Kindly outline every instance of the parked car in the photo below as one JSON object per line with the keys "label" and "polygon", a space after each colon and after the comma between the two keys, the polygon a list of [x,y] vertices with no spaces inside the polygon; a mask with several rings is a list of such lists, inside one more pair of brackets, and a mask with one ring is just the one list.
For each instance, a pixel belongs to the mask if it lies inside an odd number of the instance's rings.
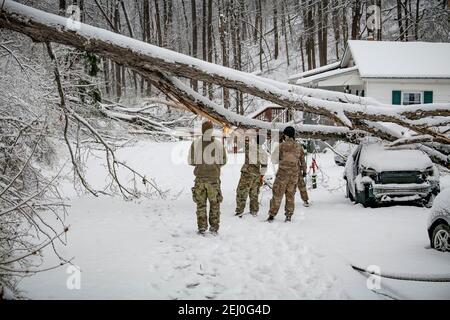
{"label": "parked car", "polygon": [[428,221],[427,228],[431,246],[433,248],[440,251],[450,251],[450,188],[447,188],[440,193],[435,199]]}
{"label": "parked car", "polygon": [[335,151],[334,159],[335,163],[339,166],[345,166],[346,161],[348,156],[353,150],[355,147],[355,145],[348,143],[340,141],[338,141],[333,148],[336,152]]}
{"label": "parked car", "polygon": [[380,203],[397,201],[408,202],[419,202],[428,207],[432,205],[433,200],[440,190],[439,177],[438,168],[425,153],[419,150],[393,149],[386,146],[381,142],[372,142],[361,143],[347,159],[343,177],[346,181],[346,193],[348,198],[353,201],[363,204],[364,207],[373,206]]}

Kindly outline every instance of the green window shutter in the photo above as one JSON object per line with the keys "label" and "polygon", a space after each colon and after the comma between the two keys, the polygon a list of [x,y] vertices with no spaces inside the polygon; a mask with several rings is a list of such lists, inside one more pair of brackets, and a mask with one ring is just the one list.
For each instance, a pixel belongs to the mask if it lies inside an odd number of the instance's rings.
{"label": "green window shutter", "polygon": [[395,90],[393,90],[392,93],[392,104],[395,105],[400,105],[401,103],[401,91]]}
{"label": "green window shutter", "polygon": [[429,103],[433,103],[433,91],[424,91],[424,102],[425,104]]}

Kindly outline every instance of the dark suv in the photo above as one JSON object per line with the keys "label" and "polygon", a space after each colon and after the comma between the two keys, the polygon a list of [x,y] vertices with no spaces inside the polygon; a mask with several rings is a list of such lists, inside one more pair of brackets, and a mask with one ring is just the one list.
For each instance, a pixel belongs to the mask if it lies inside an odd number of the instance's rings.
{"label": "dark suv", "polygon": [[437,168],[426,154],[419,150],[397,149],[393,149],[386,146],[381,142],[366,142],[360,144],[347,159],[344,174],[344,178],[346,181],[346,193],[348,198],[357,203],[361,203],[365,207],[388,202],[421,202],[424,206],[431,207],[434,197],[440,192],[439,173]]}

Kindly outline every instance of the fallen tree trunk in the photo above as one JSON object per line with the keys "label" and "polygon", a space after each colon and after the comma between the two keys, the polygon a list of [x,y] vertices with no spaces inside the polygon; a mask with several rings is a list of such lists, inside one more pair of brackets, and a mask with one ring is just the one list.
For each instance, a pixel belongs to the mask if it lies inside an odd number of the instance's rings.
{"label": "fallen tree trunk", "polygon": [[[216,104],[207,98],[201,95],[176,78],[159,74],[152,76],[152,82],[164,93],[182,103],[190,110],[225,126],[235,126],[240,128],[251,129],[280,130],[284,128],[287,124],[279,123],[273,123],[249,118],[245,116],[235,113]],[[355,142],[366,134],[362,131],[354,130],[341,126],[312,125],[304,124],[299,125],[293,125],[300,137],[316,139],[330,139],[332,138]]]}
{"label": "fallen tree trunk", "polygon": [[[163,89],[168,96],[172,96],[186,105],[190,105],[197,113],[208,112],[204,115],[217,121],[224,120],[224,125],[231,123],[239,127],[249,128],[280,129],[286,125],[280,124],[272,124],[264,121],[249,119],[245,117],[226,110],[221,110],[222,108],[196,92],[174,77],[169,78],[162,75],[158,75],[159,87]],[[294,126],[299,136],[304,138],[323,139],[333,138],[352,142],[356,142],[368,132],[383,139],[394,143],[402,139],[402,135],[397,132],[385,127],[382,123],[367,121],[358,121],[358,127],[362,127],[366,129],[365,131],[359,130],[350,130],[346,127],[338,127],[315,125],[303,125]],[[417,145],[417,139],[411,138],[411,148],[419,149],[428,154],[433,161],[448,168],[449,166],[449,158],[448,154],[442,152],[444,145],[437,143],[431,147],[427,145]],[[432,136],[427,136],[426,141],[432,141]],[[220,110],[220,113],[215,113],[211,110]]]}

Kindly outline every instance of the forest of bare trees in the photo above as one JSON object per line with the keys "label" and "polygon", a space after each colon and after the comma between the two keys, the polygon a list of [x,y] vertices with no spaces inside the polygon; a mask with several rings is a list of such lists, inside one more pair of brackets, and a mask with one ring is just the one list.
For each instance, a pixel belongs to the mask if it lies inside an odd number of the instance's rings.
{"label": "forest of bare trees", "polygon": [[[63,15],[75,5],[79,8],[81,21],[211,62],[244,71],[270,74],[273,69],[282,65],[286,73],[291,74],[308,70],[339,60],[344,52],[347,39],[367,39],[401,41],[448,41],[448,14],[446,1],[396,0],[293,0],[272,1],[264,0],[147,0],[140,1],[105,0],[36,1],[36,7]],[[119,100],[128,94],[143,96],[152,94],[152,86],[141,77],[106,58],[96,62],[102,71],[102,84],[99,89],[111,99]],[[192,87],[207,96],[223,99],[224,105],[243,115],[248,108],[249,100],[240,93],[221,89],[192,81]],[[373,30],[368,28],[366,22],[378,13],[381,29]],[[379,7],[378,11],[373,9],[374,4]]]}

